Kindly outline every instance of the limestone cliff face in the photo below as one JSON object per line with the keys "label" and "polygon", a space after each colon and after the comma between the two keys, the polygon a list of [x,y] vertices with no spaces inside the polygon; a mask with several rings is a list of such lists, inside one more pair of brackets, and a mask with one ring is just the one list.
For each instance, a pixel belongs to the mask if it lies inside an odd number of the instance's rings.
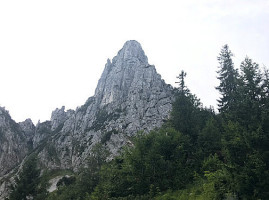
{"label": "limestone cliff face", "polygon": [[94,96],[99,107],[99,109],[104,109],[109,113],[115,112],[117,110],[124,111],[119,117],[118,124],[119,126],[114,128],[121,130],[124,126],[124,132],[129,135],[133,135],[139,130],[144,130],[149,131],[156,127],[160,127],[164,119],[166,120],[171,109],[171,90],[172,88],[165,84],[160,75],[158,75],[154,66],[148,64],[148,60],[143,51],[140,44],[135,41],[128,41],[120,51],[117,56],[113,58],[112,62],[108,61],[104,71],[98,83]]}
{"label": "limestone cliff face", "polygon": [[[171,103],[173,98],[172,87],[164,82],[156,71],[154,66],[149,64],[146,56],[140,44],[135,41],[127,41],[117,55],[112,60],[108,60],[104,70],[96,88],[94,96],[89,98],[85,104],[75,110],[67,110],[63,107],[52,112],[51,119],[42,123],[38,123],[35,127],[30,120],[17,124],[13,120],[6,124],[5,119],[0,112],[0,137],[4,135],[5,140],[0,139],[0,172],[0,176],[4,174],[10,169],[20,163],[22,159],[29,151],[27,145],[31,147],[31,151],[37,153],[41,162],[41,166],[52,169],[71,169],[76,170],[84,165],[93,147],[97,143],[102,143],[111,153],[110,158],[118,154],[123,146],[130,143],[129,138],[141,130],[147,132],[161,126],[165,120],[167,120],[172,107]],[[4,164],[11,158],[13,161]],[[21,152],[18,158],[16,152]],[[12,156],[7,158],[8,155]]]}
{"label": "limestone cliff face", "polygon": [[[100,142],[105,145],[111,151],[111,158],[118,153],[122,146],[128,142],[128,138],[134,135],[141,130],[148,132],[153,129],[161,126],[168,117],[171,110],[172,94],[172,87],[168,85],[163,81],[153,65],[150,65],[146,56],[140,44],[135,41],[127,41],[112,61],[108,60],[97,86],[94,96],[89,98],[84,105],[80,107],[75,111],[70,110],[65,113],[64,108],[57,109],[52,113],[50,133],[44,135],[50,135],[46,142],[47,143],[39,153],[41,159],[48,168],[69,168],[76,169],[83,164],[90,153],[93,145]],[[39,133],[34,136],[40,138]],[[38,140],[37,144],[42,141]]]}
{"label": "limestone cliff face", "polygon": [[35,127],[30,119],[25,120],[24,122],[16,123],[5,109],[5,108],[0,107],[0,199],[4,199],[8,195],[8,191],[10,187],[9,181],[8,181],[15,168],[18,167],[25,157],[32,149],[32,140],[35,131]]}
{"label": "limestone cliff face", "polygon": [[0,107],[0,177],[7,173],[19,164],[23,159],[26,155],[28,151],[31,147],[31,139],[33,136],[34,125],[30,119],[18,124],[14,121],[13,121],[8,112],[4,108]]}

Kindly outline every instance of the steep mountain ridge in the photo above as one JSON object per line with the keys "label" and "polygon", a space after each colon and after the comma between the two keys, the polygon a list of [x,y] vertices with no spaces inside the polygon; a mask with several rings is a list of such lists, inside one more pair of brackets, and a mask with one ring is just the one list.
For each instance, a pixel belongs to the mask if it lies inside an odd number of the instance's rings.
{"label": "steep mountain ridge", "polygon": [[31,120],[27,119],[23,122],[17,123],[13,120],[6,109],[0,106],[0,199],[4,199],[8,195],[9,185],[9,178],[14,174],[15,168],[19,166],[23,160],[27,155],[33,149],[33,145],[32,140],[34,136],[35,131],[35,127]]}
{"label": "steep mountain ridge", "polygon": [[[76,170],[84,165],[95,144],[100,143],[105,146],[111,153],[110,158],[118,154],[122,147],[128,143],[130,144],[129,138],[141,130],[147,132],[161,126],[165,120],[167,120],[172,107],[173,93],[173,88],[165,83],[157,72],[154,66],[149,64],[146,56],[141,46],[137,41],[132,40],[126,42],[123,47],[110,62],[109,58],[99,81],[94,95],[87,100],[85,104],[75,110],[69,110],[65,111],[65,107],[53,111],[50,120],[45,122],[39,123],[34,127],[29,120],[18,124],[18,131],[23,133],[24,142],[18,141],[13,145],[23,144],[20,158],[15,161],[9,169],[18,165],[26,154],[33,152],[37,154],[42,167],[52,169],[69,169]],[[9,153],[1,151],[0,158],[4,159]],[[26,149],[27,144],[32,148]],[[12,131],[11,135],[16,135]],[[3,175],[7,170],[2,173]]]}
{"label": "steep mountain ridge", "polygon": [[25,120],[25,121],[18,124],[11,118],[8,112],[4,108],[0,107],[0,177],[8,172],[20,163],[27,153],[32,147],[31,141],[33,137],[34,131],[34,125],[30,119]]}
{"label": "steep mountain ridge", "polygon": [[[128,141],[128,137],[134,135],[137,131],[142,130],[147,132],[162,125],[163,121],[167,119],[171,109],[172,93],[172,87],[166,84],[157,73],[155,67],[149,64],[140,44],[135,41],[128,41],[113,59],[108,61],[96,88],[95,95],[89,98],[86,103],[75,111],[70,110],[65,112],[64,107],[53,111],[48,130],[46,134],[42,132],[36,134],[34,138],[38,138],[42,135],[52,135],[48,139],[49,147],[47,144],[39,153],[40,158],[47,167],[52,168],[69,168],[76,169],[82,165],[90,153],[92,148],[95,144],[100,142],[106,145],[112,154],[111,157],[117,154],[121,147]],[[34,140],[35,147],[41,140]],[[54,156],[49,159],[50,154]]]}

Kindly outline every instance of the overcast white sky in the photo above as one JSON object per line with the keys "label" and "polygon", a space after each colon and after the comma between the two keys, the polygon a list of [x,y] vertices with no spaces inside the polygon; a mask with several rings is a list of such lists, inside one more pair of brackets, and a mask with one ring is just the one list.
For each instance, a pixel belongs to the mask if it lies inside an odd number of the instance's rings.
{"label": "overcast white sky", "polygon": [[6,108],[17,122],[30,118],[36,123],[39,119],[43,121],[50,119],[51,112],[56,108],[65,105],[67,109],[74,109],[84,103],[88,97],[92,96],[105,65],[107,58],[113,58],[121,48],[125,41],[133,39],[140,42],[151,64],[155,65],[158,72],[166,82],[173,85],[180,70],[184,69],[187,73],[187,84],[193,93],[197,95],[206,106],[212,105],[216,107],[216,101],[219,93],[213,88],[218,85],[216,74],[218,63],[216,58],[222,46],[227,43],[235,56],[234,61],[237,67],[243,59],[247,55],[262,66],[269,66],[269,0],[183,0],[161,0],[138,0],[134,1],[124,0],[101,0],[97,1],[83,0],[78,1],[62,0],[48,0],[44,1],[34,0],[15,1],[11,0],[6,1],[2,0],[0,4],[0,105]]}

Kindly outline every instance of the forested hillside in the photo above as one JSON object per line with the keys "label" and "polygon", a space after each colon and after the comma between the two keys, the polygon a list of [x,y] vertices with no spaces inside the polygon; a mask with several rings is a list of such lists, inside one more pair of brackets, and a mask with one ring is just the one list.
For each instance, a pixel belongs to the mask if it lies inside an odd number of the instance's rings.
{"label": "forested hillside", "polygon": [[68,176],[64,176],[57,184],[57,190],[50,193],[45,189],[49,186],[48,180],[59,171],[38,171],[39,166],[34,154],[25,164],[8,200],[21,200],[31,196],[36,200],[70,200],[141,199],[155,199],[159,200],[172,199],[269,199],[269,72],[247,57],[242,62],[239,68],[235,67],[232,60],[233,55],[228,46],[224,45],[218,57],[219,65],[217,76],[220,82],[216,88],[222,96],[218,100],[218,112],[211,108],[205,108],[198,98],[188,88],[185,84],[186,72],[182,71],[178,76],[178,87],[173,91],[176,95],[171,114],[169,119],[162,127],[147,134],[140,132],[135,136],[131,137],[121,154],[110,161],[106,159],[109,153],[104,142],[95,145],[92,153],[87,160],[87,168],[82,167],[77,173],[70,172]]}

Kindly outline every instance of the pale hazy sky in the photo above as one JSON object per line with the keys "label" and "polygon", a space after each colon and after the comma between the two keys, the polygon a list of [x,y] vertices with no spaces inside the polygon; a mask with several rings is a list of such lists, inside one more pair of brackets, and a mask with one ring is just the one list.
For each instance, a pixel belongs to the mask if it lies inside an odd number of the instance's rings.
{"label": "pale hazy sky", "polygon": [[30,117],[35,123],[39,120],[44,121],[50,119],[51,112],[56,108],[65,105],[67,109],[74,109],[84,103],[88,97],[92,96],[105,65],[107,58],[113,58],[121,48],[125,41],[133,39],[140,42],[151,64],[155,65],[158,72],[166,82],[173,85],[180,70],[184,69],[187,73],[187,84],[193,93],[197,95],[206,106],[212,105],[216,107],[216,101],[219,93],[213,88],[218,85],[216,74],[218,64],[217,57],[222,46],[227,43],[235,56],[234,61],[237,67],[243,59],[247,55],[262,66],[265,65],[269,68],[269,0],[182,0],[137,0],[133,1],[125,0],[100,0],[96,1],[84,0],[75,1],[65,0],[27,0],[7,1],[1,0],[0,5],[0,105],[9,110],[12,118],[18,122]]}

